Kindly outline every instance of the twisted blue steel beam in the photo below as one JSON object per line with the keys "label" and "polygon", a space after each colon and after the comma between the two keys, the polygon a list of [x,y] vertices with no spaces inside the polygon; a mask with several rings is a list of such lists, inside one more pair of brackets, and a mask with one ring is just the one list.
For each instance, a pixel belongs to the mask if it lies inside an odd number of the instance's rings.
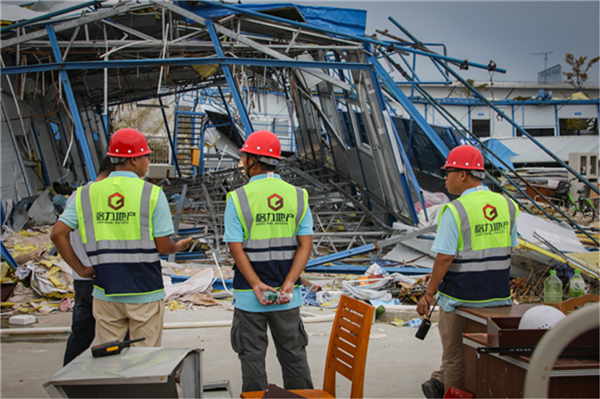
{"label": "twisted blue steel beam", "polygon": [[339,62],[309,61],[282,60],[268,59],[242,58],[232,58],[221,56],[223,57],[191,58],[170,58],[123,60],[91,61],[75,62],[62,62],[20,66],[7,67],[0,70],[0,75],[9,75],[59,70],[60,71],[95,69],[131,68],[159,66],[176,66],[209,65],[219,64],[229,66],[233,65],[256,66],[307,68],[332,69],[337,68],[356,70],[371,70],[372,66],[365,63]]}
{"label": "twisted blue steel beam", "polygon": [[[67,72],[64,70],[59,71],[63,84],[63,89],[68,101],[71,114],[75,128],[75,132],[85,159],[86,167],[90,181],[96,180],[97,176],[95,168],[83,126]],[[54,30],[52,25],[47,25],[46,29],[48,34],[55,58],[58,63],[62,63],[62,56]]]}
{"label": "twisted blue steel beam", "polygon": [[[246,138],[254,131],[248,115],[246,107],[244,104],[239,91],[238,86],[232,74],[228,64],[225,63],[222,67],[222,69],[228,84],[240,117],[244,126]],[[221,58],[225,58],[225,55],[221,46],[221,44],[211,19],[207,19],[205,23],[217,54]]]}
{"label": "twisted blue steel beam", "polygon": [[461,65],[470,66],[483,69],[490,70],[501,73],[506,73],[506,70],[499,68],[491,68],[485,65],[471,62],[467,60],[462,60],[437,54],[404,47],[407,43],[382,41],[374,39],[370,37],[363,37],[350,34],[344,33],[331,29],[324,28],[301,22],[294,21],[274,16],[240,8],[232,5],[203,0],[200,0],[199,3],[230,9],[239,13],[246,14],[279,22],[288,24],[294,26],[330,34],[337,36],[372,44],[388,47],[394,47],[401,46],[401,51],[403,51],[454,63]]}
{"label": "twisted blue steel beam", "polygon": [[[466,87],[478,98],[506,120],[524,136],[528,138],[557,162],[561,166],[565,168],[591,189],[598,194],[600,194],[600,189],[594,185],[586,178],[573,168],[567,164],[561,159],[548,149],[541,143],[527,132],[511,118],[502,111],[488,99],[480,93],[470,84],[452,69],[448,66],[436,59],[432,60],[437,63],[445,69]],[[396,25],[400,29],[416,43],[419,43],[415,37],[391,17],[390,16],[390,21]]]}

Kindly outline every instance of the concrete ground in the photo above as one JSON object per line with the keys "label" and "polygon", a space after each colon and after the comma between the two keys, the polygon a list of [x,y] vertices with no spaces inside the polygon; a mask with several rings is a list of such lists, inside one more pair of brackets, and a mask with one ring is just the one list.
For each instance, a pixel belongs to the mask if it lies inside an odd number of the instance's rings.
{"label": "concrete ground", "polygon": [[[365,398],[422,398],[421,383],[429,378],[431,372],[439,366],[441,357],[441,346],[436,322],[423,342],[415,338],[416,329],[396,326],[377,320],[372,327],[366,370],[364,394]],[[41,334],[24,336],[2,335],[1,344],[1,380],[0,397],[5,398],[48,398],[42,385],[61,368],[67,335]],[[241,389],[241,375],[239,362],[229,343],[229,327],[212,327],[188,329],[164,329],[162,346],[177,348],[204,348],[203,363],[204,382],[230,380],[233,398],[239,397]],[[310,337],[308,355],[315,387],[322,387],[325,358],[332,321],[315,323],[304,323]],[[220,305],[215,307],[165,312],[165,323],[178,322],[230,321],[233,313],[227,306]],[[26,327],[61,327],[70,326],[71,313],[54,313],[38,317],[38,323]],[[282,379],[274,348],[271,342],[267,359],[267,369],[270,382],[283,386]],[[349,397],[350,384],[345,378],[337,375],[338,397]],[[335,310],[308,308],[307,312],[317,316],[331,315]],[[4,320],[1,327],[8,328]],[[388,321],[391,315],[386,314]]]}

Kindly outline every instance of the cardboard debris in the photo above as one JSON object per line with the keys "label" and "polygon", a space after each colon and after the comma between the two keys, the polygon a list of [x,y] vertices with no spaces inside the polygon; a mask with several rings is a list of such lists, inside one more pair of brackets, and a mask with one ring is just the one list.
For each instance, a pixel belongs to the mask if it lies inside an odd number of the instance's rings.
{"label": "cardboard debris", "polygon": [[211,306],[218,305],[218,302],[215,301],[210,293],[195,293],[193,294],[189,294],[179,298],[179,301],[184,302],[190,302],[195,305],[206,306]]}

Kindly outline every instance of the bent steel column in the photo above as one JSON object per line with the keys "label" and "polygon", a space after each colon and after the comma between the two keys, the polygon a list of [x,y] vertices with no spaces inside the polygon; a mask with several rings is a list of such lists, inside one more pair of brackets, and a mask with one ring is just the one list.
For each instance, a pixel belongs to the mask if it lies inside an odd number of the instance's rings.
{"label": "bent steel column", "polygon": [[[221,64],[221,68],[222,68],[229,86],[237,108],[246,132],[245,137],[246,139],[253,131],[253,129],[246,110],[239,92],[237,84],[230,70],[228,65]],[[224,58],[225,56],[223,51],[215,29],[210,19],[206,19],[205,23],[217,54],[218,58]]]}
{"label": "bent steel column", "polygon": [[[447,65],[432,57],[432,61],[442,67],[459,81],[479,99],[492,109],[499,115],[512,125],[516,130],[526,137],[557,162],[561,166],[565,168],[574,175],[582,182],[588,186],[592,190],[598,194],[600,194],[600,189],[594,185],[587,179],[557,156],[531,135],[483,95],[457,73]],[[412,40],[416,43],[420,43],[414,36],[394,19],[390,17],[390,21],[407,35]]]}
{"label": "bent steel column", "polygon": [[384,84],[388,89],[393,97],[402,105],[412,118],[419,126],[442,155],[445,159],[448,156],[449,150],[446,145],[433,130],[406,95],[399,89],[386,71],[379,63],[375,57],[371,56],[368,60],[375,68],[376,72],[381,78]]}
{"label": "bent steel column", "polygon": [[[66,71],[59,71],[63,84],[63,89],[66,95],[75,127],[75,132],[85,159],[87,172],[90,180],[95,180],[97,176],[93,159],[90,152],[88,143],[85,134],[76,102],[72,89],[69,78]],[[52,25],[47,25],[46,28],[57,64],[63,62],[62,57],[56,36]]]}

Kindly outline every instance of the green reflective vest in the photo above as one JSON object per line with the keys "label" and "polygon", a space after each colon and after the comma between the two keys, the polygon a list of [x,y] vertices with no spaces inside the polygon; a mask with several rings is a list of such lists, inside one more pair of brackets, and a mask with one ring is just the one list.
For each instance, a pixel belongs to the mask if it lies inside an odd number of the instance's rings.
{"label": "green reflective vest", "polygon": [[[297,247],[297,241],[296,234],[300,223],[308,208],[308,195],[306,190],[295,187],[280,179],[274,178],[264,178],[250,183],[228,194],[227,198],[231,197],[233,201],[244,231],[244,238],[243,247],[255,271],[261,280],[272,287],[278,287],[282,284],[290,269]],[[239,290],[252,289],[243,275],[236,270],[234,278],[234,289]]]}
{"label": "green reflective vest", "polygon": [[467,302],[484,302],[510,298],[511,231],[515,225],[519,210],[513,201],[499,194],[486,190],[480,190],[460,197],[443,207],[440,214],[447,209],[452,212],[457,224],[459,233],[458,247],[453,262],[439,287],[440,293],[451,298]]}
{"label": "green reflective vest", "polygon": [[108,178],[96,183],[78,188],[76,201],[80,235],[90,261],[96,272],[94,286],[105,291],[106,296],[149,294],[163,289],[160,261],[153,236],[152,219],[158,198],[160,188],[136,178],[118,176]]}

